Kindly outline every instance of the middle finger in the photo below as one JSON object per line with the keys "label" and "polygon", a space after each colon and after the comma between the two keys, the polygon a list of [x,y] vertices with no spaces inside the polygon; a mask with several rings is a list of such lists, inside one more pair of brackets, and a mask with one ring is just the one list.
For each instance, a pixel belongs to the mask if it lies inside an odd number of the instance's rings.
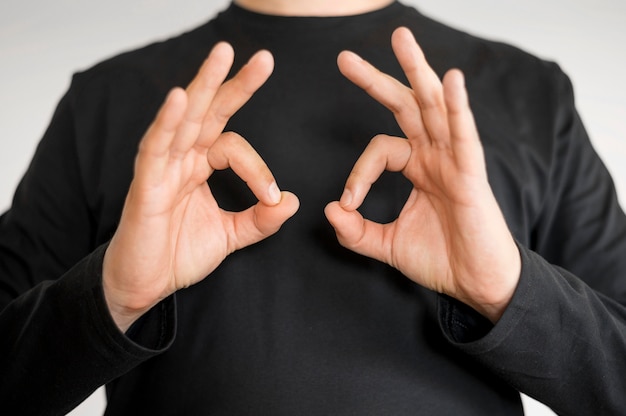
{"label": "middle finger", "polygon": [[207,148],[211,146],[215,140],[222,132],[230,118],[239,110],[266,81],[272,73],[274,66],[273,58],[270,52],[266,50],[261,50],[252,56],[246,65],[241,68],[237,75],[223,84],[217,92],[204,118],[202,128],[198,138],[197,144]]}

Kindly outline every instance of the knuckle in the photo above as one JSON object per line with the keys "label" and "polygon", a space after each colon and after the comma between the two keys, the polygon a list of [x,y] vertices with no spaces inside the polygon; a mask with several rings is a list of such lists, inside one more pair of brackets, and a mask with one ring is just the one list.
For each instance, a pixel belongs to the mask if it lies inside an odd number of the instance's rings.
{"label": "knuckle", "polygon": [[233,131],[226,131],[221,134],[220,139],[221,140],[229,143],[238,140],[240,136],[239,134]]}
{"label": "knuckle", "polygon": [[406,88],[403,92],[398,95],[395,99],[390,102],[390,109],[395,115],[399,115],[407,112],[414,112],[417,108],[416,102],[416,98],[412,90]]}
{"label": "knuckle", "polygon": [[218,108],[213,108],[213,105],[207,112],[204,118],[204,122],[212,122],[216,123],[220,125],[225,125],[228,121],[232,115],[222,109],[218,105]]}
{"label": "knuckle", "polygon": [[419,101],[420,107],[424,110],[445,110],[445,104],[443,98],[439,95],[435,96],[428,96],[420,97]]}
{"label": "knuckle", "polygon": [[375,148],[377,148],[381,146],[384,146],[385,142],[388,140],[388,136],[384,134],[376,134],[370,141],[370,145]]}
{"label": "knuckle", "polygon": [[227,131],[222,133],[218,139],[221,143],[226,149],[240,149],[244,147],[247,143],[243,137],[237,133],[232,131]]}

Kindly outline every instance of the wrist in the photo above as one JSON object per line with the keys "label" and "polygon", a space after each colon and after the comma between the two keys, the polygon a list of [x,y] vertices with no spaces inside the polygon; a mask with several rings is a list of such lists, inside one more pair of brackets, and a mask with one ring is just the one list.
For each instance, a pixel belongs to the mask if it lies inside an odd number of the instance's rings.
{"label": "wrist", "polygon": [[158,302],[158,300],[149,299],[144,296],[139,296],[123,284],[124,279],[118,277],[125,274],[117,270],[115,260],[111,260],[111,244],[105,254],[103,263],[102,276],[102,285],[105,301],[111,317],[120,330],[124,333],[129,329],[131,325]]}
{"label": "wrist", "polygon": [[473,279],[474,286],[463,291],[460,296],[455,296],[458,300],[466,304],[488,319],[494,324],[497,323],[504,313],[510,303],[517,288],[521,274],[521,256],[516,243],[511,236],[510,244],[507,245],[508,249],[506,255],[502,256],[500,261],[493,264],[485,274],[478,285]]}
{"label": "wrist", "polygon": [[123,302],[124,296],[116,295],[116,291],[112,289],[107,285],[106,280],[103,279],[103,285],[104,297],[111,317],[121,332],[125,333],[135,321],[139,319],[142,315],[150,309],[149,307],[135,308],[127,306],[128,302]]}

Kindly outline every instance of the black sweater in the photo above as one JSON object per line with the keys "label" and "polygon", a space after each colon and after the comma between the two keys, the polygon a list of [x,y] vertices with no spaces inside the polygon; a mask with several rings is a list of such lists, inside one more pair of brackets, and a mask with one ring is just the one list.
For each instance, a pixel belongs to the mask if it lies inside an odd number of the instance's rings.
{"label": "black sweater", "polygon": [[[17,191],[12,208],[0,218],[0,399],[3,414],[64,414],[102,384],[108,383],[108,414],[193,415],[521,415],[518,389],[544,402],[561,414],[625,414],[626,404],[626,220],[618,204],[611,179],[592,148],[574,107],[571,84],[558,67],[509,46],[476,38],[428,19],[413,9],[397,4],[360,16],[323,18],[265,16],[232,6],[209,23],[173,39],[112,58],[74,77]],[[508,309],[495,327],[460,303],[421,288],[391,268],[340,247],[322,211],[327,202],[338,199],[350,169],[370,139],[378,133],[402,135],[391,114],[340,75],[335,63],[338,52],[349,48],[400,80],[406,81],[390,49],[390,33],[398,26],[409,26],[439,75],[454,66],[465,71],[471,102],[485,150],[490,182],[522,253],[522,278]],[[247,138],[271,168],[281,188],[298,194],[302,208],[274,237],[230,255],[210,277],[158,304],[125,334],[118,332],[107,311],[101,287],[102,255],[115,229],[130,180],[137,145],[169,88],[188,84],[213,45],[222,39],[232,43],[237,54],[234,71],[261,47],[273,52],[277,68],[271,78],[227,126]],[[411,189],[401,174],[385,174],[372,190],[361,211],[376,221],[393,221]],[[253,196],[231,171],[216,172],[208,182],[223,208],[238,210],[253,204]]]}

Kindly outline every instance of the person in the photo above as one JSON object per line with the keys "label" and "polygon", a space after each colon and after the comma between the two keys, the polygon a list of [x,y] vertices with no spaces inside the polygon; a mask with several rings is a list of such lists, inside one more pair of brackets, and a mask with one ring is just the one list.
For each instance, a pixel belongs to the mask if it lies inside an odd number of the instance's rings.
{"label": "person", "polygon": [[107,384],[107,414],[394,414],[521,414],[520,390],[564,414],[619,414],[624,412],[626,332],[626,221],[608,173],[592,147],[574,107],[571,83],[556,64],[540,60],[510,46],[473,37],[425,17],[416,10],[391,0],[352,0],[339,3],[271,0],[237,0],[211,21],[180,36],[117,56],[75,76],[16,192],[12,208],[0,219],[0,331],[0,393],[4,408],[15,414],[64,414],[101,385]]}

